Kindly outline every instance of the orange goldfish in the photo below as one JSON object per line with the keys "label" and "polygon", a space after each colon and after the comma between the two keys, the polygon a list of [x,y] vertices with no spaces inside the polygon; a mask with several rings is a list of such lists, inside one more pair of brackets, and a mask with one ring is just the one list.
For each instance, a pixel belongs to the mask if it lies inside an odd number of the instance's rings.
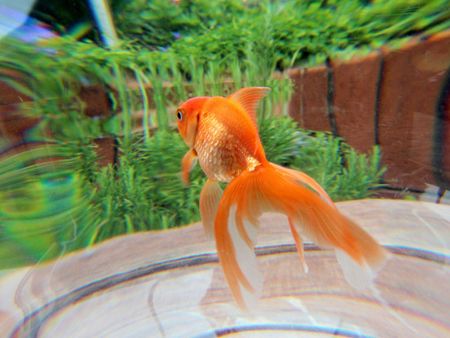
{"label": "orange goldfish", "polygon": [[[259,101],[271,90],[265,87],[242,88],[228,97],[194,97],[181,104],[176,113],[179,132],[190,149],[182,159],[182,178],[188,184],[190,171],[197,160],[208,178],[200,194],[200,212],[206,235],[214,235],[220,262],[225,276],[234,297],[241,307],[246,308],[254,301],[262,289],[262,278],[257,268],[254,248],[259,216],[265,212],[278,212],[286,215],[303,269],[307,271],[303,250],[303,237],[307,237],[322,246],[335,248],[338,260],[348,281],[357,287],[365,287],[385,258],[385,251],[370,235],[352,221],[340,213],[322,187],[312,178],[301,172],[275,165],[267,160],[257,129],[256,112]],[[230,182],[223,192],[218,182]]]}

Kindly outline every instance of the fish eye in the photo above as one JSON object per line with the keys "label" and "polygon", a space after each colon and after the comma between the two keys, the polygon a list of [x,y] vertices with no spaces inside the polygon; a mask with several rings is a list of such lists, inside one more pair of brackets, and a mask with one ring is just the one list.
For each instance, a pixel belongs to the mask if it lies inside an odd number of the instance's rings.
{"label": "fish eye", "polygon": [[177,119],[181,121],[183,117],[183,115],[181,111],[179,111],[181,110],[177,111]]}

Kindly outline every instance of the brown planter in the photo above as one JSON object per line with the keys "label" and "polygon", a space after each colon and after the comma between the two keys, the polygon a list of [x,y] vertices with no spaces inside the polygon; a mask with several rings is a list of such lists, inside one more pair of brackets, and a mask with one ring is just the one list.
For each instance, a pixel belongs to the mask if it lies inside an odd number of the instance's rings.
{"label": "brown planter", "polygon": [[[449,90],[448,86],[446,91],[447,95],[445,105],[445,113],[443,121],[445,128],[444,126],[443,151],[443,169],[445,178],[448,184],[450,181],[450,95]],[[450,189],[450,185],[447,185],[447,189]]]}
{"label": "brown planter", "polygon": [[328,117],[328,107],[326,94],[328,89],[328,72],[326,66],[321,66],[308,69],[304,68],[289,70],[289,75],[293,82],[295,92],[289,105],[289,112],[292,117],[299,122],[300,126],[306,129],[331,131],[330,124]]}
{"label": "brown planter", "polygon": [[333,80],[333,99],[334,113],[338,134],[351,144],[360,152],[367,152],[371,151],[375,143],[375,126],[374,109],[376,105],[377,95],[377,90],[381,61],[381,57],[378,53],[374,53],[366,57],[353,60],[350,62],[344,62],[336,61],[332,62]]}
{"label": "brown planter", "polygon": [[[12,146],[0,152],[0,161],[9,157],[22,153],[26,151],[30,151],[34,149],[45,147],[50,147],[54,146],[54,143],[41,141],[43,142],[35,142],[19,143]],[[49,156],[45,157],[40,157],[39,159],[35,159],[31,162],[27,165],[42,163],[55,162],[64,159],[61,157],[54,157]]]}
{"label": "brown planter", "polygon": [[[333,131],[343,138],[352,146],[361,151],[369,151],[374,143],[381,146],[383,162],[389,168],[384,179],[393,187],[423,190],[430,184],[450,188],[450,129],[449,98],[450,30],[424,40],[414,39],[402,48],[395,50],[384,49],[379,53],[371,54],[366,57],[347,61],[332,61],[327,78],[326,66],[309,69],[291,70],[290,75],[294,83],[295,91],[290,106],[290,114],[304,128],[329,131],[333,125]],[[321,106],[314,112],[311,108]],[[332,106],[326,107],[325,102]]]}
{"label": "brown planter", "polygon": [[99,116],[107,116],[111,115],[111,109],[107,93],[105,89],[102,85],[90,85],[81,87],[79,94],[79,98],[85,103],[85,107],[84,111],[85,115],[90,117]]}
{"label": "brown planter", "polygon": [[[32,101],[32,99],[13,88],[7,83],[0,80],[0,137],[5,137],[11,144],[23,142],[25,132],[35,126],[41,119],[27,117],[20,113],[21,108],[21,104]],[[107,93],[105,89],[102,85],[89,85],[81,87],[79,94],[80,100],[84,102],[84,111],[86,115],[90,117],[107,116],[111,115],[111,109]],[[13,71],[6,69],[0,69],[0,74],[15,80],[19,80],[24,77]]]}
{"label": "brown planter", "polygon": [[[12,87],[5,82],[0,79],[0,106],[8,105],[13,104],[17,104],[23,102],[30,101],[31,98],[23,94]],[[23,78],[21,74],[13,70],[1,68],[0,71],[0,77],[7,77],[13,80],[19,81]]]}
{"label": "brown planter", "polygon": [[446,80],[442,87],[440,98],[437,105],[437,118],[435,122],[434,137],[433,158],[434,174],[436,179],[440,186],[450,191],[450,68],[446,75]]}
{"label": "brown planter", "polygon": [[[11,143],[16,143],[22,140],[26,131],[32,128],[38,123],[40,119],[23,116],[20,112],[20,105],[24,102],[30,101],[31,99],[4,82],[0,80],[0,137],[6,139]],[[6,76],[14,80],[21,80],[21,75],[16,72],[6,69],[0,69],[0,76]]]}
{"label": "brown planter", "polygon": [[[31,98],[25,96],[4,82],[0,82],[0,137],[8,140],[9,146],[0,153],[0,157],[9,156],[41,146],[46,142],[29,142],[25,141],[25,136],[26,132],[37,125],[42,120],[38,118],[27,117],[22,114],[20,105],[24,102],[31,102]],[[85,86],[80,89],[79,97],[85,104],[85,114],[90,117],[111,115],[111,111],[107,94],[103,87],[99,85]],[[114,163],[116,155],[116,148],[114,138],[101,138],[93,141],[97,147],[98,160],[99,166],[104,166]],[[11,77],[20,78],[17,74],[2,69],[2,73]],[[48,158],[41,161],[53,161],[59,159]]]}
{"label": "brown planter", "polygon": [[0,106],[0,137],[6,139],[11,143],[17,143],[22,141],[26,132],[38,124],[40,120],[39,118],[26,117],[18,113],[18,105],[10,104],[8,105]]}
{"label": "brown planter", "polygon": [[97,159],[98,164],[102,167],[106,166],[110,164],[114,164],[117,160],[117,153],[118,151],[115,139],[111,137],[107,137],[103,138],[99,138],[94,140],[94,144],[96,145]]}

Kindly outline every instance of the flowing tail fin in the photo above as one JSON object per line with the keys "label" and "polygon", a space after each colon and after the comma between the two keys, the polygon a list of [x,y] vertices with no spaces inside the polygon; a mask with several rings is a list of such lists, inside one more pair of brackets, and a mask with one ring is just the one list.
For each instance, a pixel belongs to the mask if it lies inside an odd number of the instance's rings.
{"label": "flowing tail fin", "polygon": [[237,302],[243,308],[248,308],[262,290],[262,279],[257,268],[254,250],[256,232],[258,225],[258,218],[262,213],[271,211],[283,213],[288,217],[291,229],[304,270],[308,270],[303,261],[303,249],[301,236],[305,236],[321,246],[335,248],[339,262],[349,283],[358,288],[370,287],[371,278],[375,277],[375,272],[385,260],[385,251],[369,234],[339,212],[324,190],[310,177],[303,173],[268,163],[260,166],[252,171],[245,171],[231,182],[224,192],[218,208],[214,226],[218,253],[226,279]]}

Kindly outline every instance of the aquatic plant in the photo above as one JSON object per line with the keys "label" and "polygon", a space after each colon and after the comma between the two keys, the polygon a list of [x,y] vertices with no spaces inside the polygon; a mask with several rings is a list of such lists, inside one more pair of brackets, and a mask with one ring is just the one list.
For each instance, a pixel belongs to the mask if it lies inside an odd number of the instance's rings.
{"label": "aquatic plant", "polygon": [[[144,137],[148,140],[150,128],[167,129],[173,120],[168,112],[189,95],[205,95],[224,93],[237,89],[241,86],[254,84],[269,85],[274,88],[272,99],[273,104],[287,103],[286,99],[290,90],[290,83],[286,76],[274,75],[271,67],[260,62],[262,58],[252,49],[248,50],[244,59],[230,57],[225,61],[198,60],[194,57],[180,57],[173,53],[162,54],[158,52],[146,51],[137,51],[125,43],[109,50],[88,41],[77,41],[71,36],[52,39],[39,45],[31,45],[12,39],[0,40],[0,48],[5,51],[0,57],[0,68],[9,70],[9,72],[0,72],[0,79],[32,100],[19,104],[21,114],[42,118],[37,128],[42,132],[33,134],[39,139],[46,139],[50,132],[53,138],[61,140],[92,139],[108,135],[122,136],[125,142],[129,142],[133,130],[141,127],[144,131]],[[107,94],[111,103],[107,109],[106,116],[99,116],[93,119],[85,114],[86,104],[80,97],[82,86],[97,86]],[[237,73],[239,73],[239,83],[233,83]],[[142,117],[136,117],[139,111],[143,112]],[[271,105],[264,112],[269,113]]]}
{"label": "aquatic plant", "polygon": [[102,212],[101,218],[107,223],[96,235],[96,240],[107,238],[119,233],[131,232],[154,229],[165,229],[179,225],[187,224],[198,219],[198,207],[196,202],[200,191],[202,177],[199,170],[194,171],[190,188],[182,185],[180,171],[180,162],[186,148],[175,131],[158,131],[146,142],[141,138],[135,139],[131,148],[121,156],[117,167],[109,166],[101,170],[95,183],[96,190],[95,203],[99,205]]}
{"label": "aquatic plant", "polygon": [[[19,78],[2,72],[0,78],[33,100],[20,105],[21,113],[43,118],[34,137],[59,142],[0,160],[0,266],[12,266],[49,258],[120,234],[155,229],[165,229],[199,220],[198,199],[204,177],[198,167],[193,171],[191,186],[185,188],[180,181],[180,160],[186,149],[179,136],[172,128],[173,117],[172,108],[187,97],[194,95],[224,95],[244,86],[266,85],[272,88],[271,94],[264,102],[258,118],[261,137],[270,161],[303,170],[316,179],[336,201],[368,197],[372,189],[379,186],[384,169],[380,167],[380,151],[375,147],[371,155],[359,154],[342,140],[325,133],[301,130],[291,119],[274,115],[285,115],[291,88],[290,81],[278,71],[292,66],[321,63],[328,57],[348,55],[378,47],[386,42],[395,43],[413,34],[433,32],[449,28],[449,9],[442,0],[389,2],[384,0],[362,5],[360,1],[318,1],[250,2],[246,7],[239,1],[221,1],[219,8],[230,6],[226,11],[214,9],[211,1],[182,1],[183,11],[166,1],[151,2],[155,6],[170,6],[170,10],[143,28],[156,31],[164,23],[178,30],[160,40],[144,41],[148,49],[137,46],[135,40],[110,49],[103,48],[90,41],[78,41],[72,36],[56,38],[35,46],[8,39],[0,40],[0,67],[17,72]],[[111,115],[93,119],[85,115],[86,106],[79,96],[80,88],[86,85],[100,85],[109,96]],[[106,135],[113,137],[119,145],[119,155],[116,162],[100,169],[92,140]],[[58,157],[58,161],[40,163],[40,158]],[[160,14],[147,12],[140,19]],[[146,2],[132,2],[137,8]]]}
{"label": "aquatic plant", "polygon": [[[199,196],[205,177],[198,166],[192,171],[190,187],[182,184],[179,163],[187,148],[175,130],[163,130],[151,135],[147,141],[141,136],[134,136],[128,144],[120,143],[121,153],[116,164],[99,169],[94,145],[71,143],[44,145],[16,155],[0,158],[0,268],[35,262],[41,259],[48,259],[69,251],[89,245],[120,234],[157,229],[165,229],[191,223],[199,220],[198,204]],[[383,170],[380,166],[380,154],[376,148],[371,156],[357,153],[342,141],[324,133],[314,133],[299,129],[294,121],[286,117],[272,117],[264,120],[260,127],[261,136],[269,161],[300,169],[318,180],[336,201],[370,196],[371,188],[379,186]]]}
{"label": "aquatic plant", "polygon": [[[270,101],[265,101],[258,120],[272,114],[276,105],[286,104],[290,89],[290,81],[280,78],[274,71],[296,65],[315,64],[335,56],[344,57],[379,47],[382,43],[399,41],[404,37],[419,33],[434,32],[448,28],[449,9],[443,0],[424,1],[420,0],[395,2],[379,1],[369,4],[358,0],[334,1],[317,1],[249,2],[245,6],[239,1],[220,1],[216,7],[206,1],[183,1],[178,5],[164,1],[123,3],[117,18],[118,24],[129,22],[135,14],[155,29],[178,29],[184,26],[185,32],[163,49],[152,41],[152,50],[141,48],[137,41],[126,41],[111,49],[103,48],[88,40],[78,41],[75,34],[54,38],[35,46],[10,39],[0,40],[0,68],[11,70],[19,74],[18,79],[1,71],[0,80],[9,84],[31,98],[32,102],[20,104],[21,113],[40,117],[41,121],[33,135],[34,139],[47,139],[49,135],[59,140],[90,139],[111,135],[123,137],[125,143],[131,140],[133,130],[142,129],[146,140],[150,137],[150,128],[167,129],[172,121],[171,108],[190,95],[206,95],[230,92],[243,86],[254,85],[268,85],[274,89]],[[81,87],[96,85],[107,93],[110,103],[111,115],[92,118],[85,115],[86,105],[80,98]],[[130,25],[123,24],[123,37]],[[140,30],[139,22],[132,27]]]}
{"label": "aquatic plant", "polygon": [[348,145],[341,139],[324,132],[315,132],[299,129],[293,120],[283,117],[265,120],[261,126],[260,132],[262,141],[264,145],[268,159],[276,163],[298,169],[308,174],[317,180],[320,185],[325,189],[333,200],[338,201],[353,199],[359,199],[368,197],[373,189],[381,187],[382,176],[386,169],[381,166],[381,155],[379,147],[374,147],[372,153],[368,155],[359,153]]}
{"label": "aquatic plant", "polygon": [[[266,53],[264,60],[277,66],[279,70],[298,65],[312,65],[324,62],[326,58],[344,54],[359,53],[377,48],[384,44],[396,44],[403,39],[418,34],[429,34],[450,28],[450,11],[447,0],[386,1],[386,0],[371,2],[361,0],[303,1],[298,0],[280,1],[248,1],[245,6],[237,1],[220,1],[217,7],[205,1],[197,1],[182,1],[178,4],[161,1],[136,1],[126,5],[124,10],[116,14],[116,21],[123,38],[145,48],[160,49],[180,55],[194,55],[196,59],[224,60],[229,55],[237,54],[240,58],[250,45]],[[140,34],[146,31],[155,32],[164,30],[164,34]],[[162,39],[156,42],[155,36]]]}
{"label": "aquatic plant", "polygon": [[183,1],[176,5],[172,1],[160,0],[153,1],[141,0],[125,3],[119,10],[115,10],[115,22],[122,38],[134,41],[141,46],[152,49],[162,49],[168,47],[175,41],[181,37],[188,35],[195,35],[199,33],[221,25],[232,20],[234,16],[243,14],[245,9],[241,0],[218,0],[213,2],[206,0]]}
{"label": "aquatic plant", "polygon": [[9,156],[3,156],[0,160],[0,269],[21,265],[35,263],[41,260],[46,260],[73,250],[87,246],[94,230],[99,226],[97,212],[91,202],[93,196],[93,192],[89,184],[90,169],[79,167],[87,162],[81,158],[86,155],[89,148],[79,148],[75,145],[69,146],[63,146],[56,144],[38,145],[32,149]]}
{"label": "aquatic plant", "polygon": [[[171,107],[192,94],[220,94],[230,92],[244,85],[265,83],[274,89],[263,110],[264,116],[270,116],[273,106],[282,104],[286,107],[290,91],[290,82],[284,77],[267,70],[262,72],[254,51],[248,50],[249,59],[230,58],[232,69],[228,68],[228,63],[181,58],[167,52],[161,60],[159,52],[136,51],[126,45],[111,49],[104,49],[88,41],[80,42],[69,36],[52,40],[39,45],[29,45],[5,38],[0,43],[6,52],[0,56],[0,65],[5,69],[15,71],[13,76],[8,72],[1,73],[1,80],[33,100],[19,104],[20,114],[40,117],[41,121],[31,137],[35,140],[57,141],[64,151],[64,159],[51,164],[35,164],[39,174],[30,168],[28,158],[38,158],[44,154],[51,156],[57,149],[51,145],[24,153],[22,163],[17,156],[0,160],[5,171],[5,178],[16,176],[16,185],[5,185],[0,201],[3,206],[0,240],[5,251],[0,254],[0,265],[5,266],[29,263],[54,257],[68,250],[85,246],[122,233],[165,228],[186,224],[198,219],[198,198],[203,177],[198,169],[193,174],[191,187],[183,187],[179,175],[179,164],[185,148],[177,133],[171,131]],[[18,194],[19,180],[35,182],[20,189],[42,186],[29,195],[45,201],[61,187],[61,197],[67,189],[57,184],[52,189],[40,183],[50,177],[63,180],[65,174],[70,178],[66,180],[77,197],[66,199],[73,204],[62,204],[59,211],[53,211],[51,203],[42,203],[42,210],[50,219],[31,213],[21,218],[20,213],[12,214],[9,210],[26,207],[31,203],[28,197]],[[85,114],[85,103],[79,99],[80,86],[98,84],[108,93],[111,103],[111,115],[93,119]],[[103,136],[111,136],[119,142],[120,155],[116,163],[104,168],[98,166],[93,140]],[[143,137],[136,138],[136,126],[133,114],[142,108]],[[13,260],[9,259],[7,253],[10,246],[24,252]],[[18,161],[24,168],[7,166],[8,161]],[[150,131],[150,127],[158,127],[156,134]],[[70,169],[60,169],[65,162]],[[27,236],[27,230],[34,238]],[[8,197],[8,203],[2,203]],[[27,249],[31,245],[34,251]]]}
{"label": "aquatic plant", "polygon": [[[40,45],[31,45],[12,39],[4,39],[0,41],[0,47],[4,51],[0,56],[0,67],[9,71],[0,73],[0,79],[32,100],[19,105],[20,113],[30,116],[36,116],[42,118],[39,127],[42,131],[42,139],[47,136],[46,129],[50,129],[53,139],[65,140],[95,138],[108,133],[107,118],[92,119],[83,114],[86,107],[84,102],[80,98],[80,91],[82,86],[99,85],[109,93],[110,97],[114,102],[114,89],[120,93],[126,92],[123,88],[124,84],[117,72],[117,65],[123,66],[133,54],[122,50],[109,51],[89,42],[79,42],[69,36],[62,38],[56,38]],[[126,106],[126,97],[120,96],[122,106]],[[10,76],[11,70],[14,75]]]}

